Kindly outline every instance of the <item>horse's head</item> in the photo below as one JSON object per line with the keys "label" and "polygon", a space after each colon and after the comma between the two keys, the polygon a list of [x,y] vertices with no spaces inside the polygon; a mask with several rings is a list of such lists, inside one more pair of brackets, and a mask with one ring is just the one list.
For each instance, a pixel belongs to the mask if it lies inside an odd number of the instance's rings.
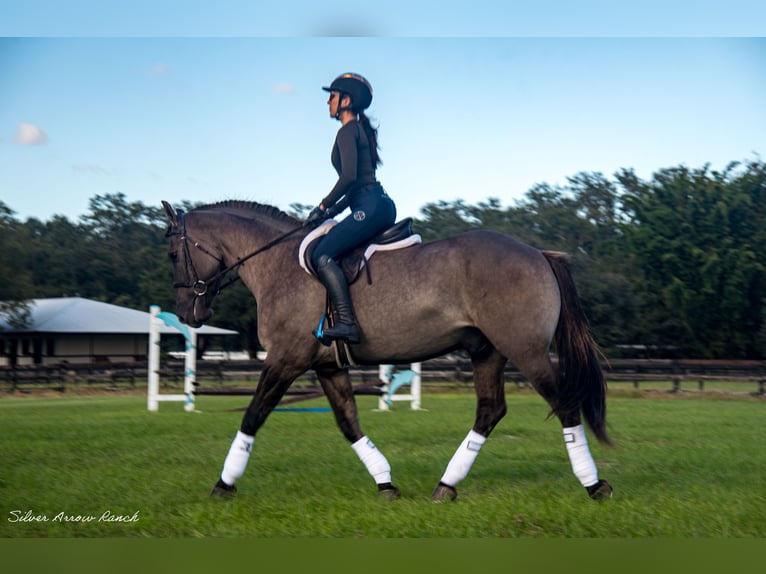
{"label": "horse's head", "polygon": [[197,230],[191,230],[191,237],[188,230],[187,214],[180,210],[176,211],[166,201],[162,202],[170,225],[165,235],[170,239],[169,257],[173,266],[174,280],[173,286],[176,290],[176,313],[181,321],[195,328],[200,326],[213,316],[212,302],[219,290],[219,284],[226,268],[221,255],[194,236]]}

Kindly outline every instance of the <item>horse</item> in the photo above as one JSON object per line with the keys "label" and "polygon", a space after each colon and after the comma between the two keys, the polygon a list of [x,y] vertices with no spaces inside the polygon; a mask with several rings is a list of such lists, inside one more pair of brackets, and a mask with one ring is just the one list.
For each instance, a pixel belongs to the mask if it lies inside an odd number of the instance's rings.
{"label": "horse", "polygon": [[[419,362],[461,350],[471,357],[476,404],[474,424],[446,467],[430,498],[437,502],[456,499],[458,484],[467,476],[484,442],[507,411],[504,388],[504,369],[509,360],[550,406],[550,415],[559,418],[573,473],[594,501],[612,497],[612,485],[600,478],[590,450],[582,418],[600,443],[611,444],[606,428],[606,381],[599,361],[600,351],[589,330],[565,253],[539,250],[508,235],[489,230],[473,230],[447,238],[373,255],[369,281],[354,281],[349,290],[362,335],[360,343],[349,346],[355,365],[397,364]],[[326,289],[298,264],[299,245],[311,229],[304,222],[274,207],[253,202],[225,201],[184,211],[162,202],[168,222],[169,254],[173,269],[178,319],[196,329],[212,317],[214,299],[228,283],[223,279],[231,272],[249,288],[257,303],[258,337],[267,353],[257,386],[230,447],[211,496],[234,497],[237,491],[235,482],[244,475],[257,432],[297,377],[314,369],[340,430],[376,482],[381,497],[394,500],[402,494],[391,481],[391,464],[361,428],[348,366],[338,361],[337,351],[316,337],[316,324],[326,305]],[[551,361],[552,345],[559,360]]]}

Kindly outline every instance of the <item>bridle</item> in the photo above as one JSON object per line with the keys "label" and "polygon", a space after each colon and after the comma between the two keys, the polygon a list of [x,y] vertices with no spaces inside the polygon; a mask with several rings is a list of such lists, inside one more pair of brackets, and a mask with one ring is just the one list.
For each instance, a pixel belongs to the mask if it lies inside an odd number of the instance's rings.
{"label": "bridle", "polygon": [[[165,235],[167,237],[180,236],[184,256],[187,280],[183,282],[173,282],[174,289],[185,288],[192,289],[195,297],[194,310],[196,314],[196,300],[208,294],[209,285],[215,285],[230,272],[237,269],[250,259],[282,242],[289,236],[303,228],[299,226],[277,237],[244,257],[240,258],[233,264],[227,266],[224,260],[207,248],[200,242],[192,238],[186,231],[186,213],[179,209],[177,213],[178,226],[171,225]],[[190,244],[219,263],[219,271],[211,277],[205,280],[200,278],[191,255]],[[239,279],[238,274],[216,288],[214,295],[218,295],[222,290],[235,282]]]}

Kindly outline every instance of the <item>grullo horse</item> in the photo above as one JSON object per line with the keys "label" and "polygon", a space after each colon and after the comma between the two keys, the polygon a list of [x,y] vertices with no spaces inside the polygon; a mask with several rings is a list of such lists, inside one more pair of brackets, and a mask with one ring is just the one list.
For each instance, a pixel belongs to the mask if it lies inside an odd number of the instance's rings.
{"label": "grullo horse", "polygon": [[[574,473],[593,500],[612,496],[612,487],[598,476],[581,417],[599,441],[609,444],[606,428],[606,384],[598,359],[598,349],[589,332],[565,254],[538,250],[502,233],[478,230],[375,255],[371,262],[371,281],[357,281],[350,287],[354,310],[362,330],[361,343],[349,346],[356,365],[396,364],[421,361],[460,349],[471,357],[477,404],[474,424],[446,467],[431,497],[437,501],[456,498],[456,485],[466,477],[486,439],[506,412],[503,372],[509,360],[545,400],[562,425],[564,441]],[[197,328],[212,317],[212,304],[228,272],[235,272],[252,293],[257,303],[259,339],[268,352],[259,382],[226,457],[220,477],[211,495],[234,496],[236,480],[244,474],[256,434],[297,376],[314,369],[340,429],[370,473],[383,497],[398,498],[399,490],[392,484],[390,463],[361,429],[348,369],[338,365],[336,352],[313,335],[325,307],[326,293],[322,285],[298,265],[299,244],[309,231],[303,222],[269,206],[245,202],[228,201],[183,212],[163,203],[169,223],[170,256],[174,271],[177,315],[185,323]],[[558,361],[550,360],[553,345]]]}

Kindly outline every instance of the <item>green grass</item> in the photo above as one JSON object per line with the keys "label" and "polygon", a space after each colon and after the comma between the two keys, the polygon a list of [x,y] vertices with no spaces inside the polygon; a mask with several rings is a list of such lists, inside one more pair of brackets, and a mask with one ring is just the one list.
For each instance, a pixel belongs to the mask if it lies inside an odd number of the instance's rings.
{"label": "green grass", "polygon": [[[509,412],[488,441],[454,503],[432,504],[430,494],[452,454],[471,426],[476,402],[469,393],[425,394],[422,412],[413,412],[399,402],[392,412],[375,412],[376,397],[359,397],[361,425],[391,462],[394,481],[402,490],[402,499],[389,504],[378,499],[373,482],[335,426],[332,413],[275,412],[258,434],[246,475],[238,482],[239,497],[226,501],[208,497],[243,413],[231,411],[248,403],[248,397],[202,397],[197,400],[202,413],[184,413],[181,403],[162,403],[158,413],[146,412],[144,396],[5,398],[0,401],[0,537],[337,537],[352,538],[581,537],[764,537],[766,533],[766,452],[762,440],[766,411],[766,400],[711,394],[655,399],[629,392],[615,392],[609,399],[609,420],[614,449],[590,442],[601,475],[615,487],[615,498],[602,504],[590,500],[571,472],[557,421],[546,419],[547,407],[536,394],[510,389],[508,401]],[[111,523],[97,520],[105,512],[130,517],[139,512],[135,522]],[[60,513],[97,517],[91,522],[63,522],[53,519]],[[49,517],[47,522],[12,521],[28,512]],[[300,406],[325,406],[324,398]]]}

